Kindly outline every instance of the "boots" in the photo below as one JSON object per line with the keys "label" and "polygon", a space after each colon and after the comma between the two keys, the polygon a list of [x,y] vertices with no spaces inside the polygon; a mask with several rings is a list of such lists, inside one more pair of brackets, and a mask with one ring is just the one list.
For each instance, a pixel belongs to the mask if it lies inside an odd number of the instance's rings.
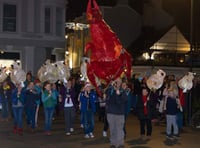
{"label": "boots", "polygon": [[13,129],[13,133],[16,134],[17,132],[17,126],[14,126]]}
{"label": "boots", "polygon": [[21,137],[23,134],[23,129],[22,128],[18,128],[18,133]]}

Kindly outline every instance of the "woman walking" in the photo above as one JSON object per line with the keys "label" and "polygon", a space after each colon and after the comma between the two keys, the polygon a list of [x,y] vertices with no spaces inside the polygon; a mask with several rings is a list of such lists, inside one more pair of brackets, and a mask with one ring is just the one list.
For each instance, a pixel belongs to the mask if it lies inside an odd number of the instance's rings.
{"label": "woman walking", "polygon": [[75,111],[75,92],[73,88],[72,87],[72,81],[70,80],[68,80],[67,84],[63,88],[61,91],[62,100],[64,100],[64,109],[65,125],[65,131],[66,135],[70,135],[72,134],[70,133],[74,131],[74,127]]}
{"label": "woman walking", "polygon": [[57,103],[57,95],[56,91],[51,89],[51,85],[48,81],[44,83],[44,85],[42,95],[42,100],[44,109],[45,119],[45,128],[44,128],[46,136],[47,135],[51,135],[51,132],[50,132],[52,124],[52,119],[55,107],[55,106]]}
{"label": "woman walking", "polygon": [[14,123],[13,132],[14,134],[18,133],[19,135],[23,135],[23,115],[24,107],[25,95],[25,91],[20,84],[16,84],[16,88],[13,90],[11,99],[12,101],[12,107],[14,118]]}

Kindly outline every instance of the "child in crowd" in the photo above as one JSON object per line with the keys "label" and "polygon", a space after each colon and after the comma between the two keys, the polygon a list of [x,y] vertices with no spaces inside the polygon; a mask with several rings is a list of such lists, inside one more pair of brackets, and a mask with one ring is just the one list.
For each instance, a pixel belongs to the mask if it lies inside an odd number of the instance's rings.
{"label": "child in crowd", "polygon": [[38,115],[41,102],[41,96],[42,90],[41,83],[39,79],[35,79],[34,83],[35,85],[35,90],[37,91],[39,99],[38,97],[36,100],[36,106],[35,121],[35,125],[37,128],[38,124]]}
{"label": "child in crowd", "polygon": [[80,97],[81,107],[81,111],[83,115],[83,119],[84,123],[83,122],[85,138],[94,138],[93,132],[94,128],[94,114],[96,111],[96,103],[95,105],[97,98],[96,92],[92,89],[92,88],[91,84],[87,83],[84,88],[84,90],[85,91],[81,92]]}
{"label": "child in crowd", "polygon": [[[153,102],[149,97],[149,92],[148,88],[144,87],[143,89],[142,87],[142,95],[138,97],[138,100],[136,106],[136,110],[138,118],[140,122],[140,132],[142,140],[150,140],[152,132],[152,116],[154,108],[154,106]],[[145,138],[145,135],[145,125],[147,129],[146,136]]]}
{"label": "child in crowd", "polygon": [[20,84],[16,84],[16,88],[13,90],[11,99],[12,101],[12,107],[14,118],[14,125],[13,132],[14,134],[18,133],[19,135],[23,135],[23,117],[24,105],[25,95],[25,91]]}
{"label": "child in crowd", "polygon": [[57,94],[55,90],[52,90],[50,82],[46,81],[45,83],[44,81],[42,96],[42,101],[44,109],[45,119],[45,135],[51,135],[51,132],[50,132],[52,124],[52,120],[55,107],[57,103]]}
{"label": "child in crowd", "polygon": [[75,104],[76,106],[75,99],[75,91],[72,87],[72,81],[71,79],[64,85],[66,86],[62,88],[60,93],[62,97],[62,100],[64,100],[64,109],[65,125],[65,131],[66,135],[72,135],[70,134],[74,131],[74,127],[75,113]]}
{"label": "child in crowd", "polygon": [[[166,136],[168,139],[179,138],[179,134],[176,118],[177,112],[178,114],[179,102],[178,104],[179,100],[178,102],[177,97],[178,92],[175,92],[178,90],[172,89],[168,89],[168,97],[167,95],[165,102],[166,100],[166,108],[165,106],[166,114],[166,122],[167,120],[166,129]],[[172,126],[173,128],[173,135],[172,132]]]}
{"label": "child in crowd", "polygon": [[36,100],[40,98],[40,94],[36,91],[35,87],[34,82],[29,82],[27,88],[26,87],[25,98],[25,104],[26,116],[26,120],[28,127],[29,128],[30,128],[33,133],[35,129],[35,121],[36,105],[37,107],[36,102]]}
{"label": "child in crowd", "polygon": [[10,111],[11,107],[10,102],[11,102],[10,100],[11,94],[11,88],[8,82],[9,81],[4,81],[0,87],[0,95],[2,107],[1,114],[1,121],[8,121],[9,115],[10,113],[11,115],[11,109]]}

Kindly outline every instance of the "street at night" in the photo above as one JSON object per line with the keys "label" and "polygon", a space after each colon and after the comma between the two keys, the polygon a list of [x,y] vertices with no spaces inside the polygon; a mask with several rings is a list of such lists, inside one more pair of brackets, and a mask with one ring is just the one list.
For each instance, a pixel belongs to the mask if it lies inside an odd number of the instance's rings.
{"label": "street at night", "polygon": [[200,26],[200,0],[0,0],[0,148],[7,148],[139,148],[200,148]]}
{"label": "street at night", "polygon": [[[0,144],[2,148],[50,148],[82,148],[82,147],[89,148],[105,148],[109,147],[109,139],[107,136],[106,138],[102,136],[103,123],[98,121],[98,118],[95,119],[95,123],[94,138],[86,139],[84,137],[83,130],[80,126],[79,121],[79,114],[77,117],[75,126],[74,131],[70,136],[65,135],[64,128],[64,121],[62,117],[58,118],[53,121],[52,134],[51,136],[44,135],[43,128],[43,121],[44,117],[42,115],[42,109],[41,114],[39,120],[39,126],[34,133],[32,133],[26,129],[26,124],[25,127],[23,136],[19,136],[18,134],[12,134],[12,121],[6,122],[1,122],[0,131]],[[199,148],[200,144],[199,138],[200,134],[200,130],[195,130],[188,126],[184,127],[183,131],[180,135],[180,139],[168,140],[165,135],[165,130],[166,128],[164,122],[159,125],[153,125],[153,131],[152,135],[151,140],[147,141],[143,141],[140,139],[139,128],[139,123],[135,115],[130,112],[127,123],[127,136],[125,139],[125,147],[128,148],[170,148],[168,147],[175,148]]]}

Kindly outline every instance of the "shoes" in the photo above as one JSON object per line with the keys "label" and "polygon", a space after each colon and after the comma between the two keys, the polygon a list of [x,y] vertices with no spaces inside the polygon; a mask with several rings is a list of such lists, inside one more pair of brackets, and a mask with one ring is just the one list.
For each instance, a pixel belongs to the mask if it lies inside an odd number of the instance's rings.
{"label": "shoes", "polygon": [[35,133],[35,129],[31,129],[31,133],[35,134],[33,133]]}
{"label": "shoes", "polygon": [[15,135],[18,131],[17,132],[17,127],[15,126],[14,125],[13,132]]}
{"label": "shoes", "polygon": [[51,134],[51,132],[49,131],[45,131],[45,135],[50,136]]}
{"label": "shoes", "polygon": [[170,135],[166,135],[166,138],[172,140],[173,140],[173,137]]}
{"label": "shoes", "polygon": [[114,145],[110,145],[110,148],[116,148],[116,146]]}
{"label": "shoes", "polygon": [[119,145],[118,148],[124,148],[124,145]]}
{"label": "shoes", "polygon": [[18,134],[21,136],[23,136],[23,129],[21,128],[18,129]]}
{"label": "shoes", "polygon": [[140,139],[142,140],[146,140],[145,135],[141,135]]}
{"label": "shoes", "polygon": [[90,135],[89,136],[92,138],[94,138],[94,136],[92,132],[88,134]]}
{"label": "shoes", "polygon": [[107,137],[107,132],[105,131],[103,131],[103,137]]}
{"label": "shoes", "polygon": [[67,137],[68,136],[72,134],[69,132],[66,133]]}
{"label": "shoes", "polygon": [[176,139],[180,139],[180,135],[173,135],[172,137]]}
{"label": "shoes", "polygon": [[89,138],[91,137],[87,134],[85,134],[84,138],[88,139]]}
{"label": "shoes", "polygon": [[146,138],[144,139],[148,140],[146,141],[151,140],[151,136],[146,136]]}
{"label": "shoes", "polygon": [[74,129],[72,128],[70,128],[70,132],[74,132]]}

